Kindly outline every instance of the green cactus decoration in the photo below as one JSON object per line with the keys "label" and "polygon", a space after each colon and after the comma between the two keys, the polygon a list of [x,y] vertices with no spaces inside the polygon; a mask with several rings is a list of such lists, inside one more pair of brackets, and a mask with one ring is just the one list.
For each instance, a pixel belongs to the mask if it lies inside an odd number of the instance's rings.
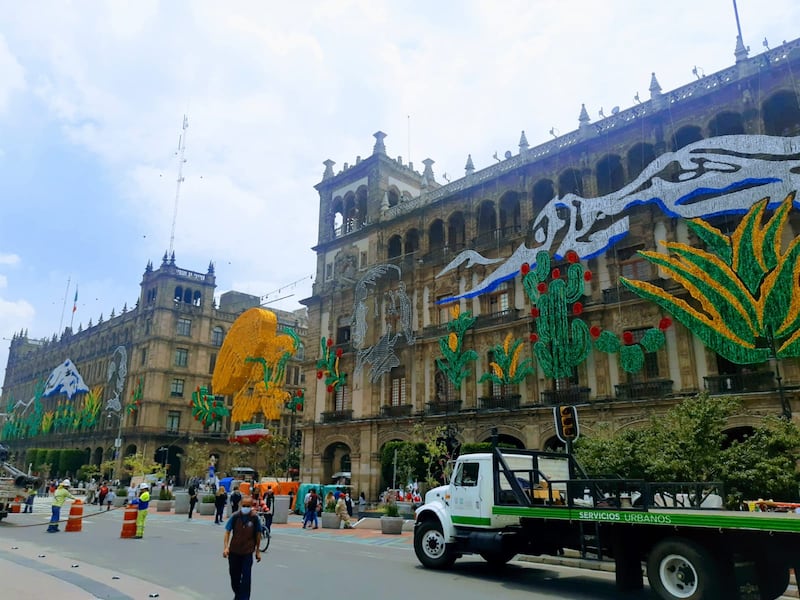
{"label": "green cactus decoration", "polygon": [[346,385],[347,374],[339,372],[339,363],[343,353],[342,348],[337,348],[333,351],[333,340],[321,337],[321,357],[316,363],[318,379],[325,378],[326,389],[328,393],[332,393],[341,386]]}
{"label": "green cactus decoration", "polygon": [[466,331],[474,325],[475,321],[470,312],[461,313],[459,305],[450,306],[451,319],[446,326],[451,331],[448,335],[438,340],[444,358],[436,360],[437,367],[445,374],[456,389],[460,390],[463,380],[470,375],[469,363],[474,361],[479,357],[473,349],[463,350],[463,339]]}
{"label": "green cactus decoration", "polygon": [[201,422],[205,426],[209,426],[214,423],[221,421],[225,416],[229,416],[230,412],[223,399],[218,399],[215,395],[210,393],[208,387],[204,386],[198,386],[192,394],[192,400],[190,403],[192,417],[196,420]]}
{"label": "green cactus decoration", "polygon": [[590,328],[590,334],[595,340],[595,349],[611,354],[618,354],[620,361],[620,365],[625,372],[632,373],[637,373],[643,368],[646,353],[655,352],[663,346],[666,338],[664,332],[672,323],[671,319],[667,317],[661,319],[658,328],[647,329],[639,343],[634,343],[632,332],[624,332],[622,340],[615,334],[607,330],[601,332],[599,327],[595,326]]}
{"label": "green cactus decoration", "polygon": [[566,279],[562,279],[562,272],[558,267],[551,269],[551,258],[546,251],[537,252],[535,269],[531,269],[527,263],[522,265],[523,286],[532,304],[531,315],[537,323],[537,333],[530,334],[534,352],[546,376],[558,379],[570,377],[575,367],[586,359],[592,347],[588,325],[583,320],[575,318],[582,313],[583,306],[580,300],[584,293],[586,281],[591,280],[591,272],[585,269],[574,251],[568,252],[566,257],[569,263],[566,272]]}

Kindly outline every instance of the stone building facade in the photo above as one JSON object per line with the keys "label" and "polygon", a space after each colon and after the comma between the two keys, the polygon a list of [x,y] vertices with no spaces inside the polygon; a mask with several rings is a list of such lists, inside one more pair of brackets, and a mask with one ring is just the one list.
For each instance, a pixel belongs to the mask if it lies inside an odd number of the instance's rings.
{"label": "stone building facade", "polygon": [[[48,340],[33,340],[23,331],[11,341],[1,400],[8,417],[24,421],[35,408],[32,400],[57,367],[69,361],[73,365],[68,371],[77,372],[90,390],[99,389],[102,403],[94,424],[53,426],[47,433],[30,432],[22,436],[13,436],[3,441],[21,458],[28,448],[76,448],[86,450],[86,463],[99,464],[105,460],[141,453],[169,467],[168,474],[183,482],[185,472],[180,459],[190,439],[206,443],[219,460],[220,471],[236,465],[226,465],[227,442],[234,431],[229,417],[206,427],[191,415],[192,393],[200,386],[210,387],[217,355],[234,320],[246,309],[259,305],[260,297],[233,291],[221,294],[219,306],[215,302],[216,277],[213,263],[204,274],[177,266],[174,255],[164,257],[159,269],[148,263],[141,281],[139,297],[134,308],[102,320],[74,333],[68,327],[62,335]],[[48,395],[48,386],[39,401],[43,412],[57,411],[68,403],[84,403],[86,394],[77,394],[69,399],[61,388]],[[279,324],[294,328],[303,339],[306,330],[305,311],[277,311]],[[287,368],[287,388],[291,390],[302,388],[301,355]],[[294,417],[286,410],[279,421],[268,424],[271,430],[288,436]],[[132,397],[141,383],[139,404],[135,410],[128,410]]]}
{"label": "stone building facade", "polygon": [[[503,441],[529,448],[558,448],[552,406],[578,403],[582,430],[589,434],[596,426],[632,427],[698,392],[741,394],[748,412],[730,421],[730,436],[747,431],[766,413],[781,414],[780,386],[788,407],[797,402],[800,367],[795,359],[741,367],[717,355],[678,322],[667,330],[663,348],[646,354],[643,367],[636,375],[623,371],[616,355],[592,351],[565,381],[545,377],[541,368],[518,385],[502,387],[478,380],[489,368],[492,348],[508,335],[527,340],[535,328],[518,272],[522,259],[543,248],[562,261],[567,250],[575,250],[593,274],[583,299],[583,318],[592,325],[635,340],[667,315],[656,304],[643,300],[620,285],[620,276],[651,282],[668,291],[679,292],[675,281],[636,254],[640,250],[658,250],[663,240],[699,244],[682,217],[702,217],[729,236],[747,209],[765,194],[778,201],[797,188],[792,172],[800,152],[800,78],[800,40],[751,58],[740,54],[734,66],[666,93],[652,74],[649,100],[592,122],[585,107],[580,110],[577,130],[532,148],[522,132],[516,153],[480,171],[468,155],[463,179],[437,182],[431,158],[424,161],[421,172],[388,153],[385,132],[376,133],[371,155],[334,172],[334,161],[328,160],[320,183],[316,281],[309,299],[309,340],[328,339],[339,352],[338,370],[347,376],[345,385],[331,388],[314,363],[326,345],[310,344],[302,480],[328,482],[336,472],[351,472],[352,485],[374,497],[381,487],[379,452],[388,441],[409,439],[412,425],[441,426],[459,442],[485,442],[495,426]],[[453,305],[477,318],[464,340],[479,356],[460,391],[436,367]],[[800,233],[800,218],[794,213],[788,222],[793,237]],[[529,343],[523,355],[533,358]]]}

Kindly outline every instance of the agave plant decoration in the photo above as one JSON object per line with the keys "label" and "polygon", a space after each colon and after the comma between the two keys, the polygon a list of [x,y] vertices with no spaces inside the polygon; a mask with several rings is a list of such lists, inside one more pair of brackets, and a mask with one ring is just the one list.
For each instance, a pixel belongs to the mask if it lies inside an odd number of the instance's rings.
{"label": "agave plant decoration", "polygon": [[643,251],[639,254],[671,275],[695,301],[689,302],[647,282],[621,278],[621,282],[633,292],[658,304],[696,335],[710,348],[730,361],[739,364],[761,363],[774,355],[776,359],[800,356],[800,238],[794,238],[782,252],[782,234],[795,197],[793,192],[778,206],[771,218],[764,220],[769,198],[765,198],[753,205],[731,236],[727,236],[711,225],[700,219],[688,221],[688,227],[708,246],[705,250],[674,242],[664,244],[671,255]]}
{"label": "agave plant decoration", "polygon": [[520,359],[523,346],[522,340],[512,340],[512,334],[508,333],[503,344],[497,344],[491,349],[495,360],[489,363],[491,371],[484,373],[479,380],[479,384],[489,380],[499,385],[512,385],[517,384],[524,380],[526,376],[533,372],[533,369],[530,358]]}

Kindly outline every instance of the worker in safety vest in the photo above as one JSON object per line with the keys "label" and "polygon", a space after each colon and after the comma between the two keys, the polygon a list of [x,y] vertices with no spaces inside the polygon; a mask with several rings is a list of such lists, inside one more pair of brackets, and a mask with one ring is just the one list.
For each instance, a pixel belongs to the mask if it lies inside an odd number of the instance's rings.
{"label": "worker in safety vest", "polygon": [[54,493],[54,497],[51,507],[51,518],[49,526],[46,531],[49,533],[59,532],[58,522],[59,523],[61,507],[63,506],[67,498],[76,499],[69,491],[71,483],[69,479],[64,479],[58,486]]}
{"label": "worker in safety vest", "polygon": [[139,485],[139,495],[136,501],[138,505],[137,524],[135,539],[141,539],[143,536],[145,522],[148,512],[150,497],[150,487],[148,483],[144,482]]}

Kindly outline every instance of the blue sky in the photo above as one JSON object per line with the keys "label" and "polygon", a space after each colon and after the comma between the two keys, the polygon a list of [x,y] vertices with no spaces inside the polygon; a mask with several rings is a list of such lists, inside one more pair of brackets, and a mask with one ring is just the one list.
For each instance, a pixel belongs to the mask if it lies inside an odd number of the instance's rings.
{"label": "blue sky", "polygon": [[[371,153],[374,131],[385,131],[388,154],[412,161],[420,171],[423,158],[434,158],[437,181],[461,177],[468,153],[479,170],[493,163],[493,153],[516,152],[521,129],[533,146],[548,140],[551,127],[562,134],[575,129],[582,102],[594,121],[600,109],[629,108],[636,93],[646,100],[652,70],[666,91],[693,81],[692,67],[708,74],[732,64],[736,30],[731,0],[641,2],[637,0],[579,1],[396,2],[380,0],[285,2],[123,1],[19,2],[0,0],[0,382],[6,364],[9,338],[24,328],[34,338],[49,337],[69,324],[76,284],[80,288],[74,327],[136,303],[141,275],[149,259],[157,266],[170,241],[177,172],[176,148],[184,112],[189,118],[186,158],[174,242],[178,266],[204,272],[210,260],[215,261],[219,294],[232,289],[275,298],[291,296],[271,305],[290,310],[311,293],[319,199],[313,187],[321,178],[325,158],[337,161],[337,169]],[[800,4],[792,0],[738,0],[744,40],[754,54],[762,52],[765,36],[771,48],[799,36]]]}

